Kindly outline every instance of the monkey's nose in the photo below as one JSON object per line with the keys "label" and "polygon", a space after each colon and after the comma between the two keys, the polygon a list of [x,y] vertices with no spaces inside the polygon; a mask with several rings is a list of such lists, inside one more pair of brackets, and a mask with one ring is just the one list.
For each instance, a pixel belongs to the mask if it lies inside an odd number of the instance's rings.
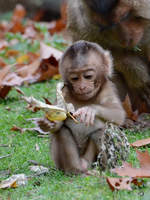
{"label": "monkey's nose", "polygon": [[78,89],[82,92],[87,88],[84,86],[82,87],[81,87]]}

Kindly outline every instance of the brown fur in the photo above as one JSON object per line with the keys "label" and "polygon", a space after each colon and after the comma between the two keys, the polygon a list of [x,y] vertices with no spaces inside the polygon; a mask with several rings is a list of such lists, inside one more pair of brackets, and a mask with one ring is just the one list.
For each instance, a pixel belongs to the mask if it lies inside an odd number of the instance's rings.
{"label": "brown fur", "polygon": [[[104,126],[107,121],[115,123],[119,125],[123,124],[125,117],[125,113],[117,96],[114,86],[111,81],[108,80],[111,73],[112,63],[112,59],[108,51],[104,50],[96,44],[83,41],[79,41],[67,49],[62,58],[60,62],[60,72],[62,76],[65,83],[65,87],[63,89],[63,95],[67,103],[71,103],[74,105],[76,112],[75,110],[74,116],[81,122],[77,125],[72,119],[68,118],[65,120],[61,128],[52,135],[51,151],[53,159],[57,168],[70,173],[86,173],[88,168],[96,158],[99,151],[98,138],[102,137]],[[89,68],[93,70],[89,74]],[[72,64],[76,62],[76,65]],[[104,79],[101,81],[102,77]],[[84,92],[89,91],[86,93]]]}
{"label": "brown fur", "polygon": [[148,106],[150,106],[149,98],[150,94],[150,72],[149,68],[150,50],[150,19],[139,16],[139,10],[141,14],[143,6],[135,7],[131,3],[127,4],[124,0],[119,1],[117,5],[110,10],[107,14],[103,15],[92,10],[90,6],[87,5],[85,0],[68,0],[68,30],[74,41],[80,40],[82,39],[90,41],[95,42],[110,50],[111,50],[114,60],[114,65],[115,71],[113,79],[117,85],[118,88],[120,88],[120,83],[123,90],[119,91],[121,99],[124,99],[128,92],[131,98],[134,109],[140,109],[136,103],[138,98],[141,102],[145,101]]}

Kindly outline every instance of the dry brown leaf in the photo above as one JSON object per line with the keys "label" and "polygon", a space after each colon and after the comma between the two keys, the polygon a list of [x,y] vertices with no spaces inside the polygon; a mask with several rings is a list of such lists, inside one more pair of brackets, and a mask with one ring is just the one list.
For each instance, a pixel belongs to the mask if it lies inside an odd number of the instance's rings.
{"label": "dry brown leaf", "polygon": [[42,17],[43,19],[44,14],[44,10],[39,10],[35,15],[33,18],[33,20],[37,22],[41,21]]}
{"label": "dry brown leaf", "polygon": [[44,97],[43,99],[44,99],[46,104],[52,105],[52,103],[48,100],[49,99]]}
{"label": "dry brown leaf", "polygon": [[11,89],[11,87],[9,86],[0,86],[0,98],[5,98]]}
{"label": "dry brown leaf", "polygon": [[7,75],[7,73],[8,75],[11,70],[12,66],[9,65],[0,70],[0,88],[2,85],[3,80]]}
{"label": "dry brown leaf", "polygon": [[24,38],[35,38],[36,36],[36,32],[33,26],[30,25],[30,26],[25,27]]}
{"label": "dry brown leaf", "polygon": [[14,10],[12,18],[13,21],[22,21],[24,18],[26,14],[26,10],[25,9],[21,4],[17,4]]}
{"label": "dry brown leaf", "polygon": [[24,96],[25,94],[24,93],[20,88],[16,87],[15,86],[16,91],[20,94]]}
{"label": "dry brown leaf", "polygon": [[33,165],[29,167],[31,171],[36,173],[41,174],[48,173],[49,169],[45,167],[40,165],[41,166]]}
{"label": "dry brown leaf", "polygon": [[0,40],[0,50],[1,50],[6,47],[8,46],[8,42],[4,40]]}
{"label": "dry brown leaf", "polygon": [[144,152],[136,151],[138,160],[139,160],[140,164],[140,168],[133,168],[131,164],[126,162],[124,162],[122,166],[118,168],[113,169],[112,172],[114,172],[118,174],[120,176],[126,176],[138,178],[150,178],[150,156],[148,152],[149,151]]}
{"label": "dry brown leaf", "polygon": [[7,51],[5,55],[7,56],[5,57],[16,56],[20,53],[19,52],[18,50],[11,49]]}
{"label": "dry brown leaf", "polygon": [[16,60],[17,63],[20,64],[24,64],[25,62],[29,62],[29,56],[26,54],[19,56]]}
{"label": "dry brown leaf", "polygon": [[127,117],[132,120],[136,121],[138,118],[138,112],[136,111],[137,112],[133,112],[132,107],[132,105],[130,100],[129,95],[126,95],[124,102],[122,103],[125,110],[127,114]]}
{"label": "dry brown leaf", "polygon": [[0,189],[13,188],[15,188],[22,185],[26,185],[28,181],[26,175],[24,174],[16,174],[18,175],[14,175],[9,178],[5,180],[0,183]]}
{"label": "dry brown leaf", "polygon": [[12,21],[10,31],[14,33],[21,32],[23,33],[24,31],[24,26],[22,25],[22,21],[24,18],[26,14],[26,11],[24,7],[20,4],[18,4],[14,10],[12,18]]}
{"label": "dry brown leaf", "polygon": [[51,123],[48,119],[44,118],[30,118],[32,119],[27,119],[32,122],[37,126],[33,129],[35,130],[39,133],[43,135],[45,135],[49,134],[49,133],[51,129],[52,127],[53,129],[54,123]]}
{"label": "dry brown leaf", "polygon": [[132,190],[131,186],[132,178],[108,178],[106,179],[108,184],[110,187],[112,191],[117,190],[130,190],[131,191]]}
{"label": "dry brown leaf", "polygon": [[57,32],[59,32],[66,28],[67,20],[67,1],[65,0],[63,0],[61,6],[61,19],[57,20],[53,22],[50,22],[54,24],[53,25],[49,30],[50,33],[53,34]]}
{"label": "dry brown leaf", "polygon": [[146,139],[139,140],[132,143],[131,146],[134,147],[140,147],[145,146],[149,144],[150,144],[150,138],[146,138]]}
{"label": "dry brown leaf", "polygon": [[48,135],[51,129],[52,128],[54,127],[54,123],[51,123],[48,119],[44,118],[33,118],[29,119],[26,121],[30,121],[36,125],[36,127],[32,128],[21,128],[15,125],[9,130],[13,131],[17,131],[21,133],[24,133],[26,131],[35,131],[40,134],[43,135]]}
{"label": "dry brown leaf", "polygon": [[[62,56],[62,52],[55,50],[54,48],[48,47],[48,53],[46,56],[51,56],[46,59],[41,60],[41,58],[34,54],[28,54],[24,57],[19,58],[18,62],[22,62],[25,60],[23,59],[27,57],[31,60],[35,60],[30,64],[26,65],[17,65],[7,66],[0,70],[0,96],[1,98],[5,98],[11,88],[11,86],[19,86],[25,83],[32,83],[49,79],[54,75],[58,74],[58,59],[59,61],[61,54]],[[44,53],[43,56],[45,56],[46,55]]]}
{"label": "dry brown leaf", "polygon": [[150,156],[148,152],[149,151],[141,152],[137,150],[136,151],[138,160],[139,160],[141,168],[144,169],[146,169],[150,171]]}
{"label": "dry brown leaf", "polygon": [[[28,52],[27,54],[19,56],[16,60],[16,64],[10,66],[6,65],[4,61],[1,58],[0,63],[0,96],[1,98],[5,98],[8,93],[11,89],[12,86],[19,86],[25,83],[27,84],[45,80],[52,78],[54,75],[58,74],[58,62],[62,55],[62,52],[52,47],[50,47],[41,42],[41,49],[40,47],[41,54]],[[0,49],[4,49],[9,44],[3,40],[5,33],[6,32],[18,32],[22,33],[24,38],[27,38],[38,39],[39,36],[37,32],[33,22],[32,21],[28,21],[27,25],[23,25],[22,22],[26,14],[26,11],[22,5],[17,5],[15,9],[14,10],[12,18],[10,22],[8,23],[0,23],[0,38],[2,38],[0,41]],[[8,50],[5,56],[9,57],[18,55],[21,53],[17,50]],[[14,45],[19,42],[18,41],[17,39],[14,39],[10,41],[10,45]],[[25,63],[29,63],[27,64],[25,66]]]}
{"label": "dry brown leaf", "polygon": [[16,126],[15,124],[10,130],[13,131],[18,131],[22,133],[24,132],[24,129]]}
{"label": "dry brown leaf", "polygon": [[[10,72],[10,67],[6,67],[2,70],[1,70],[4,75],[3,76],[1,74],[0,77],[0,85],[7,86],[19,86],[23,84],[25,82],[32,83],[37,81],[40,76],[40,74],[37,74],[37,71],[40,65],[40,59],[38,59],[29,65],[26,65],[22,67],[17,67],[16,65],[16,68],[14,72]],[[1,77],[2,76],[2,78]]]}
{"label": "dry brown leaf", "polygon": [[6,64],[2,58],[0,58],[0,69],[6,66]]}
{"label": "dry brown leaf", "polygon": [[56,74],[58,74],[58,62],[56,62],[57,64],[56,66],[49,63],[52,61],[53,57],[50,58],[42,61],[40,66],[37,72],[39,75],[38,81],[40,81],[47,80],[51,78]]}
{"label": "dry brown leaf", "polygon": [[40,54],[42,59],[49,59],[52,55],[58,62],[61,57],[63,53],[60,51],[54,48],[47,45],[42,42],[40,44]]}

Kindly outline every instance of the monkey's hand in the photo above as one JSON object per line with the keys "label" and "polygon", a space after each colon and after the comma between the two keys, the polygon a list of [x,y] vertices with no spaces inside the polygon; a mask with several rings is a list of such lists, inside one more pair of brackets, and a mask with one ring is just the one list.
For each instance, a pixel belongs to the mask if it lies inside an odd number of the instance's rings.
{"label": "monkey's hand", "polygon": [[86,107],[79,108],[73,115],[75,117],[79,117],[80,122],[85,123],[85,125],[90,126],[88,125],[93,125],[94,123],[96,112],[95,110],[90,107],[86,106]]}

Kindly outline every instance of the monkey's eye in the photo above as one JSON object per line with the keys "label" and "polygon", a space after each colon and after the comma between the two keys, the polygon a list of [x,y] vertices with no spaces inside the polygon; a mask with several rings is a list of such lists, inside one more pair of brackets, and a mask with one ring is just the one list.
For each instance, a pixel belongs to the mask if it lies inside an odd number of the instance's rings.
{"label": "monkey's eye", "polygon": [[72,82],[73,81],[76,81],[80,78],[76,77],[71,77]]}
{"label": "monkey's eye", "polygon": [[93,78],[93,76],[91,75],[84,75],[85,80],[86,79],[90,79],[89,80]]}

